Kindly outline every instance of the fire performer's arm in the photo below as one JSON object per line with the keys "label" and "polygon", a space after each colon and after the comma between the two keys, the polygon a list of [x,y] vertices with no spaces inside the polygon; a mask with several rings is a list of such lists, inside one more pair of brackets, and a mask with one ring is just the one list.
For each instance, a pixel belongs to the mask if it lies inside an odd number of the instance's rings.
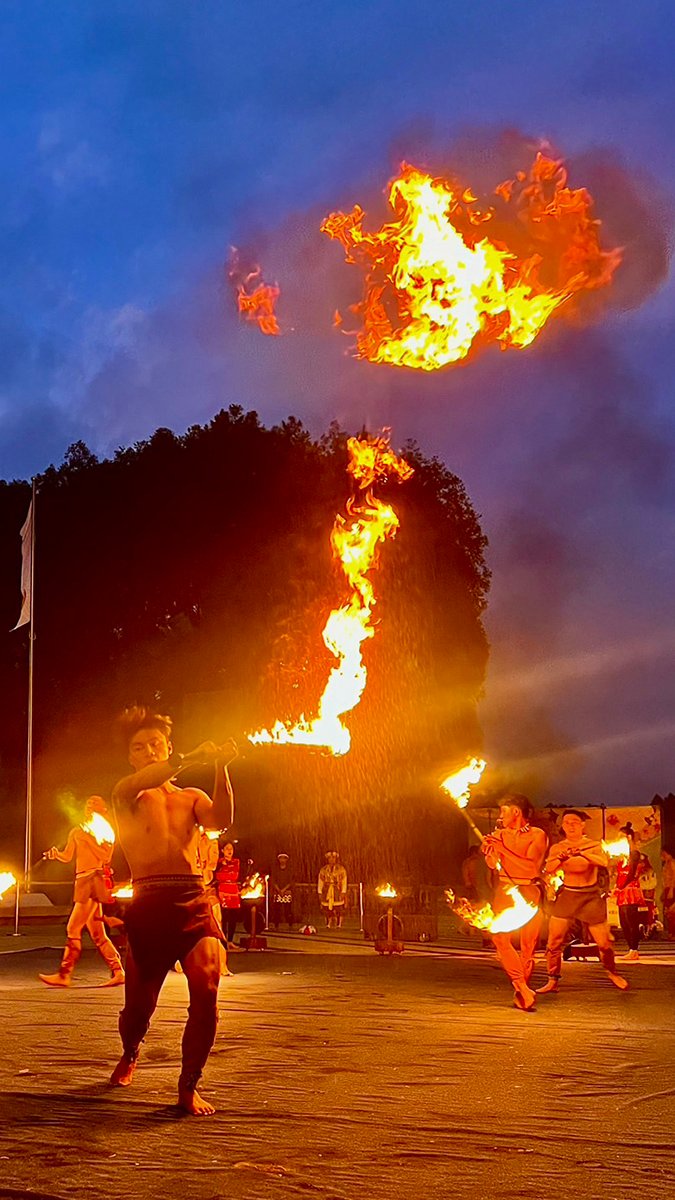
{"label": "fire performer's arm", "polygon": [[[219,748],[212,742],[206,741],[186,755],[174,753],[164,761],[152,763],[119,781],[113,791],[113,801],[121,806],[132,804],[142,792],[159,787],[175,777],[179,771],[189,766],[212,764],[220,757],[226,766],[236,754],[234,743],[230,742]],[[198,823],[210,826],[212,815],[209,810],[204,821],[197,812]],[[214,806],[205,793],[198,793],[208,801],[211,810]]]}
{"label": "fire performer's arm", "polygon": [[224,753],[215,759],[214,767],[215,773],[213,796],[213,815],[216,820],[215,828],[224,829],[229,828],[234,822],[234,793],[228,770],[229,763],[237,757],[238,751],[235,743],[230,739],[221,750],[228,753],[229,757]]}
{"label": "fire performer's arm", "polygon": [[75,851],[75,830],[71,830],[63,851],[59,851],[57,847],[53,846],[45,852],[43,857],[48,860],[56,860],[65,863],[72,861]]}

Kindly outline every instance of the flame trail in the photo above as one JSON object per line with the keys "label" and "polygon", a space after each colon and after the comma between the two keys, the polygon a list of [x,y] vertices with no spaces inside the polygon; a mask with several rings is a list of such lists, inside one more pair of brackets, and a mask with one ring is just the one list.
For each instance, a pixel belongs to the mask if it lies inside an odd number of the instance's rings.
{"label": "flame trail", "polygon": [[628,838],[625,837],[611,842],[602,841],[602,848],[607,855],[612,858],[619,857],[623,857],[627,858],[630,856],[631,848]]}
{"label": "flame trail", "polygon": [[394,217],[373,234],[363,231],[365,212],[358,204],[350,213],[335,212],[324,219],[320,230],[343,245],[348,263],[358,264],[365,272],[365,292],[352,310],[363,319],[363,328],[357,333],[356,354],[360,359],[432,371],[464,359],[474,347],[495,340],[502,348],[524,348],[534,341],[554,311],[578,292],[607,286],[622,257],[619,250],[602,251],[599,241],[599,222],[591,216],[593,200],[585,189],[570,189],[563,163],[538,153],[528,174],[523,172],[495,188],[496,202],[485,210],[476,207],[476,196],[447,179],[436,179],[406,163],[390,186],[389,201]]}
{"label": "flame trail", "polygon": [[351,589],[349,603],[331,611],[322,634],[325,645],[338,660],[338,665],[333,667],[319,705],[317,717],[309,721],[303,714],[294,726],[277,721],[271,730],[264,729],[247,736],[253,744],[300,744],[327,747],[336,755],[347,753],[350,747],[350,732],[339,719],[358,704],[366,684],[367,674],[361,651],[362,643],[374,635],[371,618],[376,599],[368,573],[374,565],[379,543],[395,534],[399,521],[393,508],[374,497],[371,489],[379,478],[393,476],[403,482],[412,476],[413,468],[391,450],[387,437],[362,440],[353,437],[348,440],[349,459],[348,470],[364,495],[360,502],[352,497],[347,504],[347,517],[337,514],[331,535],[331,545],[334,557],[339,561]]}
{"label": "flame trail", "polygon": [[485,760],[473,757],[465,766],[442,781],[440,786],[454,801],[459,809],[464,809],[469,802],[471,786],[479,782],[486,766]]}
{"label": "flame trail", "polygon": [[280,292],[278,285],[271,285],[263,282],[261,266],[256,266],[246,272],[240,265],[238,251],[233,247],[228,270],[228,277],[236,292],[238,310],[245,320],[257,324],[263,334],[276,336],[280,335],[281,331],[276,315],[275,308]]}

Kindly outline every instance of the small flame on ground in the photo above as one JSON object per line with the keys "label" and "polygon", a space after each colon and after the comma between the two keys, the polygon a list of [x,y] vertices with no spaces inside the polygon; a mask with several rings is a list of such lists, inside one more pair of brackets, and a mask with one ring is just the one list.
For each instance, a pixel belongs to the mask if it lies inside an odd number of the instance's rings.
{"label": "small flame on ground", "polygon": [[263,877],[259,873],[255,873],[247,879],[244,883],[240,894],[242,899],[248,900],[259,899],[263,897],[265,885]]}
{"label": "small flame on ground", "polygon": [[90,817],[86,821],[82,823],[81,828],[92,835],[98,844],[115,844],[115,833],[109,822],[99,813],[93,812]]}
{"label": "small flame on ground", "polygon": [[631,848],[628,838],[625,837],[612,842],[602,841],[602,848],[607,855],[613,858],[624,857],[628,858],[630,856]]}
{"label": "small flame on ground", "polygon": [[398,894],[395,888],[389,883],[385,883],[376,889],[376,893],[379,898],[392,899],[396,898]]}
{"label": "small flame on ground", "polygon": [[471,786],[479,782],[486,766],[486,761],[474,757],[462,768],[445,779],[440,786],[450,796],[460,809],[465,808],[469,802]]}
{"label": "small flame on ground", "polygon": [[513,901],[511,906],[496,915],[490,903],[478,906],[465,898],[456,898],[452,889],[447,889],[445,894],[448,902],[459,917],[476,928],[493,933],[515,932],[529,922],[538,913],[538,907],[525,900],[515,884],[505,889]]}
{"label": "small flame on ground", "polygon": [[393,476],[402,482],[412,477],[413,468],[391,450],[387,437],[360,439],[353,437],[348,440],[349,463],[348,470],[364,495],[360,501],[351,498],[347,504],[347,518],[337,514],[331,535],[331,545],[334,556],[340,564],[352,591],[349,602],[330,613],[322,634],[324,643],[338,661],[338,665],[333,667],[319,705],[317,717],[309,721],[303,714],[295,725],[284,724],[279,719],[270,730],[265,729],[246,736],[252,744],[297,744],[327,747],[336,755],[346,754],[350,747],[350,733],[340,718],[358,704],[366,684],[367,672],[362,658],[361,643],[375,635],[371,618],[376,599],[368,573],[375,564],[379,543],[395,534],[400,522],[393,508],[374,497],[371,488],[380,477]]}
{"label": "small flame on ground", "polygon": [[564,164],[539,153],[530,170],[496,188],[497,204],[482,210],[476,207],[476,197],[447,179],[436,179],[406,163],[388,191],[393,218],[371,234],[363,230],[365,211],[358,205],[349,213],[336,212],[325,218],[320,230],[343,244],[347,262],[361,266],[365,274],[364,298],[351,308],[364,320],[356,342],[357,358],[431,371],[463,359],[476,344],[495,341],[503,348],[524,348],[534,341],[554,311],[581,290],[605,287],[622,258],[619,250],[601,251],[597,220],[591,216],[593,200],[585,189],[569,189]]}
{"label": "small flame on ground", "polygon": [[0,900],[4,899],[4,894],[12,888],[16,886],[17,881],[15,876],[10,872],[0,872]]}

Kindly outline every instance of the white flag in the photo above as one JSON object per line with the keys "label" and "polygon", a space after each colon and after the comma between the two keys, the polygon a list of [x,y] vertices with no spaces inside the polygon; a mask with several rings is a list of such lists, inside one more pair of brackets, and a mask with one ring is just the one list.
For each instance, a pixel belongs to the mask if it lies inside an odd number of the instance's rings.
{"label": "white flag", "polygon": [[31,608],[32,598],[31,593],[33,507],[32,499],[27,516],[21,530],[22,548],[22,563],[21,578],[22,606],[19,619],[14,629],[17,629],[31,620]]}

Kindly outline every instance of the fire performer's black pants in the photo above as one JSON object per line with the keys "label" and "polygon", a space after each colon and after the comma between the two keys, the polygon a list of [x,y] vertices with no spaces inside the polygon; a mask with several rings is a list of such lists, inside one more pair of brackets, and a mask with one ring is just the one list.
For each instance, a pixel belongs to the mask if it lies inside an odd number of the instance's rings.
{"label": "fire performer's black pants", "polygon": [[176,961],[180,961],[188,984],[190,1003],[182,1043],[181,1083],[191,1089],[195,1088],[215,1038],[218,1019],[217,1000],[220,971],[219,944],[223,937],[199,878],[187,876],[134,882],[135,897],[127,912],[125,921],[129,942],[129,951],[126,964],[125,1005],[120,1015],[119,1028],[125,1055],[134,1061],[147,1031],[166,975]]}
{"label": "fire performer's black pants", "polygon": [[619,914],[621,929],[628,945],[629,950],[636,951],[639,949],[640,939],[640,909],[637,904],[619,905]]}

